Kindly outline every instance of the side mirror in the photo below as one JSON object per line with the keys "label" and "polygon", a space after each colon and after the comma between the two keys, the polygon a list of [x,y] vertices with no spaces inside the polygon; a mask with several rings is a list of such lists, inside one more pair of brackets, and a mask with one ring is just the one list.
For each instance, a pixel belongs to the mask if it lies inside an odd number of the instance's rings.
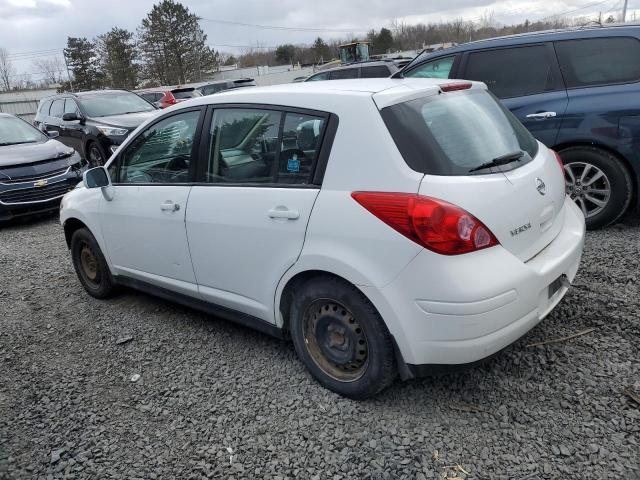
{"label": "side mirror", "polygon": [[65,121],[74,121],[78,120],[80,121],[82,120],[81,116],[74,112],[75,113],[64,113],[62,117],[62,120]]}
{"label": "side mirror", "polygon": [[60,134],[59,131],[51,130],[52,131],[47,131],[43,132],[51,139],[54,139],[58,137],[59,137]]}
{"label": "side mirror", "polygon": [[103,195],[107,201],[111,201],[113,198],[114,191],[107,169],[104,167],[95,167],[84,172],[83,179],[84,186],[89,189],[97,188],[101,188]]}

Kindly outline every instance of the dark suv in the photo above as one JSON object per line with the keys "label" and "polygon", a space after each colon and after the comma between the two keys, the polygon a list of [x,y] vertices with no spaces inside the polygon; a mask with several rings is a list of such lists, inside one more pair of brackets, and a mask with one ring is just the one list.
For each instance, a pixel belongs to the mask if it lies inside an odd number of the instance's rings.
{"label": "dark suv", "polygon": [[598,228],[613,223],[631,206],[637,209],[640,172],[640,25],[627,25],[586,28],[542,32],[504,37],[474,42],[435,52],[421,54],[396,75],[400,77],[459,78],[485,82],[491,90],[541,142],[558,151],[565,165],[567,192],[584,211],[588,228]]}
{"label": "dark suv", "polygon": [[356,63],[352,63],[325,70],[308,77],[305,81],[334,80],[343,79],[366,78],[386,78],[400,70],[394,61],[371,61]]}
{"label": "dark suv", "polygon": [[76,150],[94,166],[103,164],[131,132],[147,119],[155,115],[156,107],[132,92],[121,90],[103,90],[75,93],[65,93],[41,99],[34,122],[35,126],[45,132],[59,131],[58,140]]}

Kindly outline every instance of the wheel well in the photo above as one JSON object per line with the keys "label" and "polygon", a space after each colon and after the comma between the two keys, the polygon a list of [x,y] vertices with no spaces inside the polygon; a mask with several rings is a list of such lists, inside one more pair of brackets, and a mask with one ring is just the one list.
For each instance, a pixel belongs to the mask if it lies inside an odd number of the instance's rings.
{"label": "wheel well", "polygon": [[279,309],[283,319],[282,330],[286,337],[289,335],[289,314],[295,290],[304,283],[312,278],[325,277],[332,277],[348,283],[352,283],[342,277],[322,270],[312,270],[301,272],[289,279],[282,292],[280,300]]}
{"label": "wheel well", "polygon": [[85,224],[79,220],[74,218],[70,218],[64,222],[64,229],[65,239],[69,249],[71,245],[71,239],[74,233],[78,230],[82,228],[87,228]]}
{"label": "wheel well", "polygon": [[565,143],[557,145],[551,148],[559,153],[563,150],[574,147],[590,147],[596,149],[602,150],[617,158],[630,175],[632,182],[632,198],[630,206],[637,205],[638,201],[638,177],[635,173],[628,159],[615,150],[605,145],[589,142],[572,142],[570,143]]}

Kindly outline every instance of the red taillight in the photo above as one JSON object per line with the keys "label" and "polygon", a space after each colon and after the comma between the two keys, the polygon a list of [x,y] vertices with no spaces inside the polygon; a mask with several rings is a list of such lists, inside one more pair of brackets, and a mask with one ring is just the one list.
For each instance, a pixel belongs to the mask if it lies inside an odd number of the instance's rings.
{"label": "red taillight", "polygon": [[449,92],[470,89],[473,85],[469,82],[452,82],[454,83],[450,83],[439,85],[439,86],[442,92]]}
{"label": "red taillight", "polygon": [[172,105],[176,104],[177,102],[174,96],[171,92],[165,92],[163,98],[162,96],[161,104],[161,108],[165,108]]}
{"label": "red taillight", "polygon": [[415,194],[378,192],[353,192],[352,197],[371,213],[403,235],[422,246],[437,253],[445,255],[454,255],[466,253],[498,245],[498,241],[488,228],[472,215],[461,208],[442,200]]}
{"label": "red taillight", "polygon": [[560,156],[555,150],[551,150],[555,156],[556,160],[557,161],[563,175],[564,177],[564,172],[565,172],[564,168],[564,164]]}

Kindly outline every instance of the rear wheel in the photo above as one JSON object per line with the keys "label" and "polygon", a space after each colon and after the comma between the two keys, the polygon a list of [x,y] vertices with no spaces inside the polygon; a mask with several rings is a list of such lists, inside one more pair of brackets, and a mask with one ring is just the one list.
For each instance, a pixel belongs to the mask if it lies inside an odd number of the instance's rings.
{"label": "rear wheel", "polygon": [[92,167],[103,166],[106,160],[105,157],[100,148],[95,142],[91,142],[88,146],[87,151],[87,160]]}
{"label": "rear wheel", "polygon": [[115,286],[103,254],[95,239],[88,229],[82,228],[75,231],[71,240],[71,254],[74,267],[80,281],[87,292],[92,296],[98,298],[106,298],[111,297],[115,290]]}
{"label": "rear wheel", "polygon": [[383,320],[373,306],[357,288],[339,279],[328,277],[310,279],[295,292],[290,314],[290,329],[297,354],[316,379],[325,387],[344,396],[356,399],[363,399],[376,394],[391,384],[396,374],[392,341]]}
{"label": "rear wheel", "polygon": [[631,201],[633,190],[631,178],[627,170],[617,157],[606,151],[593,147],[570,147],[559,152],[564,164],[567,194],[580,208],[585,216],[586,224],[588,229],[595,229],[604,227],[613,223],[621,217],[627,209]]}

